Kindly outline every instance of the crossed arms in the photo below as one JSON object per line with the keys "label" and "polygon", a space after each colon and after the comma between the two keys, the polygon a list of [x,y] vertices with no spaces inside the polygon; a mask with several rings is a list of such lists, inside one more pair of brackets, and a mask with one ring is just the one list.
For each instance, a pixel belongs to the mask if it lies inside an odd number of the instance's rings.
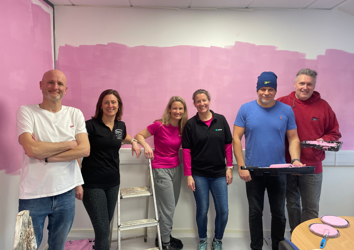
{"label": "crossed arms", "polygon": [[89,156],[90,152],[90,146],[87,134],[85,133],[80,133],[76,135],[76,140],[72,141],[54,142],[47,142],[37,141],[35,137],[29,133],[25,132],[19,136],[19,140],[24,150],[26,155],[29,157],[35,158],[43,160],[43,159],[47,158],[48,162],[58,162],[71,161],[83,157]]}

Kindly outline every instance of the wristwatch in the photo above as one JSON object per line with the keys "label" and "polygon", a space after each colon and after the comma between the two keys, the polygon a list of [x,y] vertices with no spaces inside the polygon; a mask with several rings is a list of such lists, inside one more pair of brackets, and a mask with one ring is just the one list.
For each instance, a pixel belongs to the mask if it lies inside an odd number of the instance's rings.
{"label": "wristwatch", "polygon": [[131,141],[131,145],[133,141],[137,142],[138,144],[138,141],[137,140],[133,138]]}
{"label": "wristwatch", "polygon": [[291,162],[292,165],[295,161],[299,161],[300,163],[300,159],[292,159]]}

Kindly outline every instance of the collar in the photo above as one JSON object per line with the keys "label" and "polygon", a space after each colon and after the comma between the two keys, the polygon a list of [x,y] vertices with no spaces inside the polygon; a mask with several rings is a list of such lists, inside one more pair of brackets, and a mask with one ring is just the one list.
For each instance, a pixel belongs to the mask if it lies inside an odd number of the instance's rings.
{"label": "collar", "polygon": [[[106,126],[106,123],[105,125],[101,118],[95,118],[100,124]],[[118,120],[114,120],[114,127],[113,125],[114,129],[118,124],[119,121]]]}
{"label": "collar", "polygon": [[[212,121],[210,122],[214,122],[213,121],[218,119],[215,117],[215,114],[211,109],[210,111],[212,114]],[[198,112],[196,114],[196,120],[197,122],[201,122],[204,123],[199,117]]]}
{"label": "collar", "polygon": [[293,103],[292,107],[294,108],[295,107],[295,103],[302,104],[311,104],[321,99],[320,93],[316,91],[313,92],[312,96],[308,99],[304,101],[300,100],[301,99],[296,98],[295,93],[295,91],[292,92],[288,95],[293,99]]}

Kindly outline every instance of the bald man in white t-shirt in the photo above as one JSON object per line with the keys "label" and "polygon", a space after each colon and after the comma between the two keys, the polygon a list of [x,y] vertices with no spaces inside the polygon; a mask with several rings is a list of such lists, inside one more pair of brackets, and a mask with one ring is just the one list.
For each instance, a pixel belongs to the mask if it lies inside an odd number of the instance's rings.
{"label": "bald man in white t-shirt", "polygon": [[[38,248],[42,241],[44,222],[48,216],[48,244],[50,250],[62,250],[73,221],[75,213],[75,187],[84,183],[77,159],[88,156],[90,152],[90,147],[86,130],[84,117],[81,110],[61,105],[61,101],[67,90],[65,74],[58,70],[50,70],[44,74],[39,86],[43,95],[43,101],[39,104],[21,106],[17,112],[17,133],[20,143],[24,149],[21,172],[20,184],[19,211],[29,210],[32,220]],[[78,190],[77,198],[82,198],[83,193]]]}

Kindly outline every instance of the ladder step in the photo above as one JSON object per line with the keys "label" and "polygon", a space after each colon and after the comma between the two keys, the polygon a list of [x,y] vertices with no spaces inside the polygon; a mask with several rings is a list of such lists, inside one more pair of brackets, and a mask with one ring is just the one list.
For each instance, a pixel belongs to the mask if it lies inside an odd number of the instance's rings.
{"label": "ladder step", "polygon": [[157,226],[158,225],[158,221],[157,221],[153,218],[148,218],[150,219],[145,219],[132,221],[122,222],[119,228],[121,231],[133,229],[149,227],[153,226]]}
{"label": "ladder step", "polygon": [[143,187],[139,187],[123,188],[120,189],[120,198],[122,199],[126,198],[143,197],[149,196],[153,195],[151,193],[148,189],[148,187],[144,186]]}

